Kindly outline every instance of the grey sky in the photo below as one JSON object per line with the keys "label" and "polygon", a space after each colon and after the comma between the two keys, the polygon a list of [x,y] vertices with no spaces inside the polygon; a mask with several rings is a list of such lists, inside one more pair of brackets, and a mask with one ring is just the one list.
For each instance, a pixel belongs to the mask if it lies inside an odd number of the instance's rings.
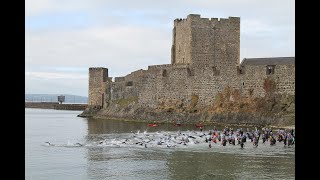
{"label": "grey sky", "polygon": [[163,0],[159,1],[141,0],[130,1],[110,0],[26,0],[26,40],[25,49],[26,73],[25,77],[26,85],[26,93],[40,93],[71,94],[87,96],[88,90],[88,67],[108,67],[110,77],[122,76],[139,69],[146,69],[148,65],[163,64],[169,64],[173,22],[174,18],[185,18],[189,14],[199,14],[203,17],[208,17],[226,18],[230,16],[236,16],[241,18],[241,58],[250,57],[295,56],[295,5],[293,0],[207,0]]}

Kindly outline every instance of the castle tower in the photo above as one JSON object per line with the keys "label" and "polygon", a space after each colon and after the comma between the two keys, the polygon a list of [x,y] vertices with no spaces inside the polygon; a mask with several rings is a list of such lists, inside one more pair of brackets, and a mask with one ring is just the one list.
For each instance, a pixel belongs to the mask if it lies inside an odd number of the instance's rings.
{"label": "castle tower", "polygon": [[108,80],[108,69],[106,68],[99,67],[95,68],[89,68],[89,98],[88,96],[89,100],[88,105],[91,106],[96,106],[101,108],[103,107],[106,94],[105,93],[105,85]]}
{"label": "castle tower", "polygon": [[227,19],[219,18],[201,18],[200,15],[193,14],[189,14],[186,19],[174,19],[173,38],[173,42],[171,50],[171,64],[205,64],[219,67],[223,66],[224,70],[228,65],[233,67],[239,65],[240,61],[240,17],[230,17]]}

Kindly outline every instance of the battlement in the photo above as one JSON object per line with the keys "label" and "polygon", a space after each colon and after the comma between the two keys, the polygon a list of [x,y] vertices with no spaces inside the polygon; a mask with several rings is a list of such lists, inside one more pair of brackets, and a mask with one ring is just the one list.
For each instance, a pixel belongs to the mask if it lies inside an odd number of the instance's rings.
{"label": "battlement", "polygon": [[229,18],[213,18],[215,17],[209,18],[201,18],[201,15],[195,14],[190,14],[186,17],[188,18],[176,18],[174,21],[174,26],[189,24],[192,25],[196,25],[203,24],[213,26],[219,26],[227,24],[232,25],[236,26],[234,27],[239,27],[240,30],[240,17],[233,17],[229,16]]}
{"label": "battlement", "polygon": [[141,69],[140,70],[134,71],[129,74],[129,75],[134,76],[139,76],[143,75],[145,70]]}
{"label": "battlement", "polygon": [[201,19],[201,16],[197,14],[190,14],[186,17],[188,18],[177,18],[173,21],[176,23],[177,21],[177,23],[182,22],[184,22],[188,20],[197,20]]}
{"label": "battlement", "polygon": [[100,67],[91,67],[90,66],[89,71],[96,70],[101,70],[106,69],[108,68]]}
{"label": "battlement", "polygon": [[148,66],[148,70],[156,70],[168,68],[186,68],[190,66],[187,64],[164,64],[162,65],[154,65]]}
{"label": "battlement", "polygon": [[165,68],[170,67],[173,65],[171,64],[163,64],[161,65],[152,65],[148,66],[148,70],[153,70]]}

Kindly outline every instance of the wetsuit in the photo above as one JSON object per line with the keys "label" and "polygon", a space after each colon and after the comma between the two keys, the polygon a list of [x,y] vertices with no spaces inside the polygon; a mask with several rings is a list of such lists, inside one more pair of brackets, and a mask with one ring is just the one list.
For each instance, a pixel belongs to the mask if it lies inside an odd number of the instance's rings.
{"label": "wetsuit", "polygon": [[240,145],[242,149],[244,146],[244,137],[241,138],[241,142]]}
{"label": "wetsuit", "polygon": [[287,145],[287,135],[285,133],[284,137],[285,135],[284,140],[284,145]]}

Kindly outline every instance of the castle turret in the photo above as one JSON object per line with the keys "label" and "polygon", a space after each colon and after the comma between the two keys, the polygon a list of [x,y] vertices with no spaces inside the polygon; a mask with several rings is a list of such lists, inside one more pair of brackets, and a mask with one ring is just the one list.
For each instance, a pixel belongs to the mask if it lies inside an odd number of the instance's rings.
{"label": "castle turret", "polygon": [[89,68],[89,100],[88,105],[97,107],[102,108],[104,105],[106,95],[105,92],[105,85],[109,78],[108,75],[108,68],[96,67],[94,68]]}

